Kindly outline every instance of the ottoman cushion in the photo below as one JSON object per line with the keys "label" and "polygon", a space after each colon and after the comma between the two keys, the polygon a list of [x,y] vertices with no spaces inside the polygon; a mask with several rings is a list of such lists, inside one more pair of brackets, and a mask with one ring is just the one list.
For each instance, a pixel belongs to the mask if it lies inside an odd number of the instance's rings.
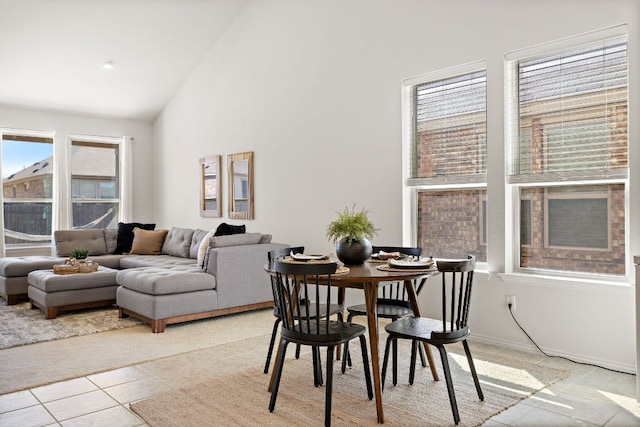
{"label": "ottoman cushion", "polygon": [[54,274],[52,270],[39,270],[29,273],[27,280],[29,285],[42,291],[47,293],[74,290],[79,290],[116,285],[116,280],[117,270],[100,266],[96,272],[81,274]]}
{"label": "ottoman cushion", "polygon": [[183,267],[175,270],[165,268],[147,267],[134,269],[124,270],[117,273],[117,283],[123,287],[138,292],[151,295],[166,295],[186,293],[207,290],[213,290],[216,286],[216,281],[215,277],[197,268],[187,269]]}
{"label": "ottoman cushion", "polygon": [[27,276],[27,274],[35,270],[51,269],[56,264],[64,262],[65,258],[48,256],[30,256],[26,257],[10,257],[0,258],[0,275],[7,277],[14,277]]}

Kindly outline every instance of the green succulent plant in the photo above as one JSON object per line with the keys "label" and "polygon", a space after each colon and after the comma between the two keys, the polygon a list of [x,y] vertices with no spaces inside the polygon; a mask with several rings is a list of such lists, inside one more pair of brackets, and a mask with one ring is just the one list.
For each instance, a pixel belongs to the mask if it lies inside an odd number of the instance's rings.
{"label": "green succulent plant", "polygon": [[350,245],[353,243],[362,242],[364,238],[371,239],[376,235],[378,230],[371,221],[368,216],[369,212],[364,208],[359,211],[355,211],[355,204],[351,209],[345,208],[343,212],[337,212],[339,218],[330,223],[327,228],[326,233],[327,238],[335,244],[340,241],[344,241]]}
{"label": "green succulent plant", "polygon": [[73,258],[80,259],[86,259],[89,253],[89,249],[84,247],[74,247],[70,252],[70,256]]}

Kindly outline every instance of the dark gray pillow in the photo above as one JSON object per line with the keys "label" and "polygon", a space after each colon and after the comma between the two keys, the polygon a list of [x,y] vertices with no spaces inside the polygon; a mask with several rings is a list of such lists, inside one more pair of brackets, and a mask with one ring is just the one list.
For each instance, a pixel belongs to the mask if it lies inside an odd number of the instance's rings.
{"label": "dark gray pillow", "polygon": [[221,236],[237,234],[241,234],[246,232],[246,225],[241,225],[237,226],[228,224],[227,223],[223,223],[218,226],[215,233],[215,236]]}

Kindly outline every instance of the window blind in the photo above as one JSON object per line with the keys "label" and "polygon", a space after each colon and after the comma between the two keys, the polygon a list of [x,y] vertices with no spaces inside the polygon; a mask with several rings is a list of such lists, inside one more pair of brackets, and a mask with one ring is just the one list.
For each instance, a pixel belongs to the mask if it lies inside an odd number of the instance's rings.
{"label": "window blind", "polygon": [[579,48],[569,49],[555,54],[520,60],[515,68],[518,78],[514,80],[517,105],[507,106],[518,110],[518,136],[512,140],[509,182],[545,182],[578,179],[626,178],[628,165],[627,146],[627,49],[626,38],[617,37]]}
{"label": "window blind", "polygon": [[417,84],[413,87],[411,104],[413,121],[409,185],[439,184],[460,182],[465,183],[486,181],[486,71],[477,71],[453,77]]}

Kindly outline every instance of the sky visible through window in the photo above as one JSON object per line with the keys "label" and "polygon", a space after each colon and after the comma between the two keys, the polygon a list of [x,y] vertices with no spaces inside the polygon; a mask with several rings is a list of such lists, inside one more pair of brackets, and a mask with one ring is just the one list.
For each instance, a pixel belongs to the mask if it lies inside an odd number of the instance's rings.
{"label": "sky visible through window", "polygon": [[34,164],[52,156],[53,152],[53,144],[2,140],[2,177],[5,178]]}

